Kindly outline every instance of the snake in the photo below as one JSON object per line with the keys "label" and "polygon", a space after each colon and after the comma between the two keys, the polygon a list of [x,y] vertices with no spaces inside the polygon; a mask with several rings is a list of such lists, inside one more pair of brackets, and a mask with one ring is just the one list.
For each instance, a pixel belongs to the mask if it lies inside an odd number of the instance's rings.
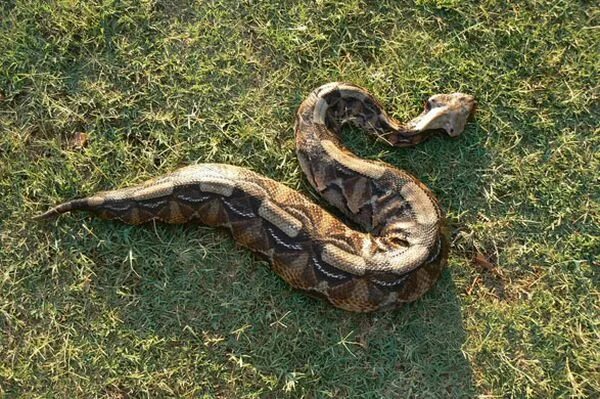
{"label": "snake", "polygon": [[477,105],[474,97],[463,93],[437,94],[427,99],[421,115],[403,124],[388,115],[379,101],[364,88],[350,83],[332,82],[316,88],[303,100],[296,113],[295,128],[296,153],[300,166],[312,188],[334,208],[330,211],[312,201],[308,196],[281,183],[245,168],[227,164],[203,163],[188,166],[138,185],[99,193],[58,204],[35,219],[50,219],[69,211],[88,211],[103,219],[114,219],[133,225],[156,221],[175,224],[191,222],[228,229],[237,243],[268,259],[273,271],[294,288],[324,299],[336,307],[352,312],[366,312],[394,308],[419,298],[434,286],[447,263],[449,245],[444,214],[435,196],[427,186],[408,172],[381,161],[361,158],[347,149],[341,139],[342,128],[347,125],[361,129],[393,147],[411,147],[442,131],[453,138],[461,134]]}

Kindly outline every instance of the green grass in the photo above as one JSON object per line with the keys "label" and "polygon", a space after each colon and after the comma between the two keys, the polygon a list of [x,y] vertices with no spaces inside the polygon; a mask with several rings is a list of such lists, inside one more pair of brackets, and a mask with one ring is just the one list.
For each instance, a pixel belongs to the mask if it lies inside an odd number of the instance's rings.
{"label": "green grass", "polygon": [[[599,225],[600,208],[599,49],[598,9],[591,2],[559,1],[502,2],[445,0],[395,1],[217,1],[149,0],[141,1],[7,0],[0,8],[0,397],[178,397],[229,398],[304,397],[308,398],[589,397],[600,392]],[[394,150],[351,131],[344,134],[351,147],[363,157],[383,160],[412,171],[434,189],[447,213],[453,237],[449,266],[436,288],[421,300],[397,311],[367,315],[348,314],[291,290],[259,260],[234,244],[227,234],[200,226],[153,226],[135,228],[73,214],[48,224],[32,222],[31,216],[62,200],[141,181],[191,162],[222,162],[245,166],[309,193],[294,155],[293,123],[295,108],[312,88],[331,80],[348,80],[371,89],[398,119],[414,117],[429,94],[459,90],[476,95],[480,105],[477,116],[460,139],[436,138],[411,150]],[[494,266],[486,268],[471,261],[476,252],[494,259]],[[84,150],[73,146],[73,137],[83,131],[90,140]]]}

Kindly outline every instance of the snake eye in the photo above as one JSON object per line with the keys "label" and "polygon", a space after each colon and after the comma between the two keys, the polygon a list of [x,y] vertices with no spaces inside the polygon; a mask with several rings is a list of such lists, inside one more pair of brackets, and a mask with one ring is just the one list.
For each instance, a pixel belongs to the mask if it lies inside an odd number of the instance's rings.
{"label": "snake eye", "polygon": [[432,105],[431,100],[427,100],[424,105],[424,108],[426,112],[430,111],[432,107]]}

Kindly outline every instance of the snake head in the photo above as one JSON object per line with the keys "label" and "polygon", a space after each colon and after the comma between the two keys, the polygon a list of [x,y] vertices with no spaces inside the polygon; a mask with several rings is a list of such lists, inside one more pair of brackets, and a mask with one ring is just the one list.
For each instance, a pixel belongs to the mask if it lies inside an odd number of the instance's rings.
{"label": "snake head", "polygon": [[409,123],[411,128],[417,131],[436,130],[443,129],[450,137],[458,137],[463,131],[467,120],[474,114],[476,107],[476,102],[473,96],[461,93],[454,93],[452,94],[439,94],[432,96],[426,101],[423,113]]}

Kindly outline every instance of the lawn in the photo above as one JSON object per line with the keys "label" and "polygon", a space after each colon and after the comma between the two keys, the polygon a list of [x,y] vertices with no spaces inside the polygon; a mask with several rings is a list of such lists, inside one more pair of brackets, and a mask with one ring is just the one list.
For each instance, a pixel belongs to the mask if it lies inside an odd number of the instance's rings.
{"label": "lawn", "polygon": [[[588,1],[534,1],[522,2],[438,0],[402,1],[103,0],[5,0],[0,6],[0,357],[0,397],[368,398],[557,397],[591,397],[600,393],[600,163],[599,96],[600,12]],[[61,200],[135,183],[191,163],[219,162],[245,166],[313,196],[294,156],[294,110],[312,89],[330,80],[350,81],[372,90],[395,117],[405,120],[417,114],[431,93],[461,91],[477,96],[479,112],[460,138],[437,137],[412,149],[394,149],[350,129],[343,134],[348,145],[364,158],[383,160],[414,173],[433,189],[447,213],[452,243],[448,268],[435,288],[420,300],[395,311],[352,315],[292,290],[260,260],[235,244],[226,233],[202,226],[127,226],[74,213],[45,224],[30,219]]]}

